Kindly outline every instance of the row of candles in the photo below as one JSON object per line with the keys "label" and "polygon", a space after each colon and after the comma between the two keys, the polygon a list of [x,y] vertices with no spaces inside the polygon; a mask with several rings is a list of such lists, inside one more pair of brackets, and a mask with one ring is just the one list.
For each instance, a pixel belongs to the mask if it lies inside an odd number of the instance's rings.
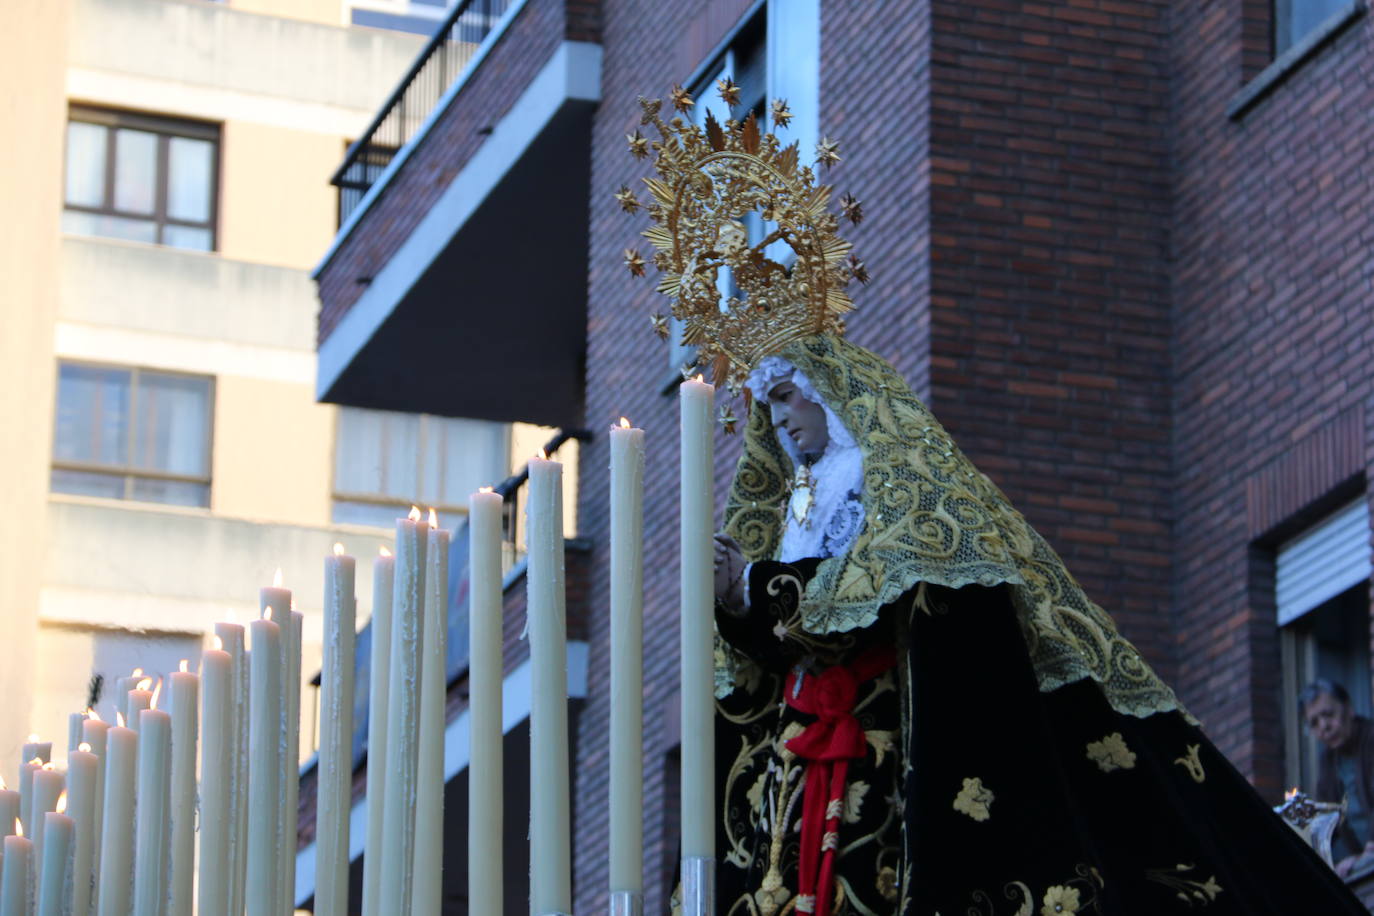
{"label": "row of candles", "polygon": [[[281,916],[294,910],[302,617],[279,582],[259,593],[264,616],[247,626],[215,624],[215,647],[203,652],[200,677],[183,669],[168,676],[169,712],[159,709],[149,681],[135,676],[117,681],[118,722],[113,728],[93,715],[72,715],[66,775],[51,766],[51,745],[25,744],[19,793],[0,788],[0,916],[57,916],[190,916],[197,873],[196,911],[203,916]],[[397,522],[395,556],[384,550],[374,566],[366,848],[363,915],[438,916],[442,894],[448,532],[413,513]],[[534,916],[572,913],[566,632],[561,463],[540,456],[529,463],[527,613],[532,679],[530,738],[530,909]],[[708,913],[714,847],[712,649],[712,387],[698,379],[681,385],[681,460],[682,856],[686,913]],[[642,906],[642,524],[645,433],[624,421],[611,431],[611,679],[609,883],[612,913],[639,913]],[[486,488],[470,498],[469,893],[472,914],[503,912],[502,813],[502,497]],[[314,912],[331,916],[347,914],[352,772],[352,707],[356,615],[355,562],[338,544],[326,563]],[[57,811],[65,782],[67,812]]]}

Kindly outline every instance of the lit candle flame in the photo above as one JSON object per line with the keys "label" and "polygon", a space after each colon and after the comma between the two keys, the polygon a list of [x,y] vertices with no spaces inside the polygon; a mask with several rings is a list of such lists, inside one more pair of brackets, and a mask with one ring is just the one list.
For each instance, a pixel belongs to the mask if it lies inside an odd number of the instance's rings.
{"label": "lit candle flame", "polygon": [[140,667],[136,667],[132,673],[132,678],[141,678],[144,674],[144,670]]}
{"label": "lit candle flame", "polygon": [[621,428],[626,429],[631,428],[631,425],[627,418],[622,416],[619,422]]}
{"label": "lit candle flame", "polygon": [[1290,801],[1298,795],[1299,791],[1298,787],[1293,787],[1293,788],[1285,792],[1285,801]]}
{"label": "lit candle flame", "polygon": [[36,756],[29,761],[29,765],[37,768],[41,768],[44,763],[40,757]]}
{"label": "lit candle flame", "polygon": [[14,835],[18,837],[24,837],[24,831],[22,822],[16,817],[14,826],[15,830]]}
{"label": "lit candle flame", "polygon": [[214,650],[221,651],[223,650],[223,641],[221,637],[217,635],[212,637],[212,647]]}
{"label": "lit candle flame", "polygon": [[188,660],[184,658],[180,660],[179,667],[180,672],[184,673],[188,673]]}
{"label": "lit candle flame", "polygon": [[407,516],[410,521],[417,522],[421,519],[421,513],[417,506],[412,505],[411,509]]}
{"label": "lit candle flame", "polygon": [[67,806],[67,793],[64,789],[59,796],[56,804],[55,811],[60,814],[65,813]]}
{"label": "lit candle flame", "polygon": [[3,776],[0,776],[0,791],[6,791],[7,787],[5,782]]}
{"label": "lit candle flame", "polygon": [[341,557],[345,555],[345,547],[340,543],[336,542],[333,546],[333,552],[335,557]]}
{"label": "lit candle flame", "polygon": [[137,684],[135,689],[143,691],[149,690],[153,683],[153,679],[150,677],[143,677]]}
{"label": "lit candle flame", "polygon": [[280,588],[283,582],[283,576],[281,568],[279,566],[275,571],[273,579],[273,587]]}
{"label": "lit candle flame", "polygon": [[78,751],[85,753],[89,753],[93,750],[90,744],[86,742],[81,742],[78,746]]}
{"label": "lit candle flame", "polygon": [[490,486],[479,487],[479,493],[490,493],[494,492],[494,488]]}
{"label": "lit candle flame", "polygon": [[94,708],[88,708],[88,717],[93,720],[98,721],[103,721],[103,719]]}
{"label": "lit candle flame", "polygon": [[695,377],[694,381],[699,383],[703,383],[704,379],[703,375],[699,373]]}
{"label": "lit candle flame", "polygon": [[430,506],[429,511],[429,525],[431,529],[435,529],[439,528],[437,514],[434,508]]}
{"label": "lit candle flame", "polygon": [[121,728],[125,727],[126,720],[123,712],[116,710],[116,726]]}
{"label": "lit candle flame", "polygon": [[49,761],[42,765],[42,769],[45,771],[50,771],[50,772],[55,770],[55,764]]}
{"label": "lit candle flame", "polygon": [[537,454],[536,457],[541,460],[549,460],[549,454],[545,448],[541,448]]}
{"label": "lit candle flame", "polygon": [[384,544],[379,547],[379,556],[384,558],[388,558],[392,556],[392,552]]}
{"label": "lit candle flame", "polygon": [[156,709],[161,690],[164,682],[159,678],[151,696],[149,708],[152,709]]}

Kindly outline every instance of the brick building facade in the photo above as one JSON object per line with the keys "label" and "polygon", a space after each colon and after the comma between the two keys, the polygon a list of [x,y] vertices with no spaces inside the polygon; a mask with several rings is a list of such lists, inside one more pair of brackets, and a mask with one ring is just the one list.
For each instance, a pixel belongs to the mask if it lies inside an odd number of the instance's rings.
{"label": "brick building facade", "polygon": [[[620,260],[647,219],[623,215],[611,195],[649,170],[626,155],[625,138],[638,124],[637,96],[708,78],[742,33],[774,41],[778,14],[812,16],[820,40],[814,68],[820,132],[841,139],[843,162],[823,179],[862,198],[867,219],[847,232],[874,276],[856,295],[850,337],[892,360],[973,458],[1010,496],[1198,716],[1220,748],[1271,798],[1282,787],[1293,734],[1276,612],[1275,560],[1281,545],[1341,503],[1366,497],[1374,436],[1362,417],[1374,404],[1374,124],[1374,23],[1359,2],[1335,4],[1320,26],[1274,58],[1270,4],[1117,0],[826,3],[792,0],[700,0],[667,6],[642,0],[531,0],[512,6],[510,24],[359,216],[355,213],[321,267],[321,397],[377,404],[371,390],[400,380],[407,409],[605,429],[622,414],[646,429],[645,724],[647,912],[662,912],[676,857],[676,406],[670,357],[646,318],[663,307],[647,282],[630,278]],[[580,453],[578,532],[590,549],[585,607],[586,698],[574,722],[575,909],[589,912],[605,903],[608,690],[606,438],[596,435]],[[462,248],[475,236],[503,238],[509,262],[487,263],[500,285],[472,277]],[[494,347],[527,346],[538,356],[467,357],[458,325],[489,327]],[[427,217],[463,182],[488,192],[439,231]],[[560,67],[567,87],[550,116],[510,142]],[[467,367],[418,368],[432,330]],[[531,417],[520,378],[535,374],[560,406]],[[717,476],[721,503],[740,442],[718,439]],[[585,314],[585,333],[548,351],[550,326]],[[487,146],[511,161],[484,186],[473,165]],[[544,256],[581,265],[550,280],[535,275]],[[552,182],[581,196],[578,201],[540,205]],[[574,65],[594,68],[595,92],[578,92]],[[362,309],[347,343],[332,338]]]}

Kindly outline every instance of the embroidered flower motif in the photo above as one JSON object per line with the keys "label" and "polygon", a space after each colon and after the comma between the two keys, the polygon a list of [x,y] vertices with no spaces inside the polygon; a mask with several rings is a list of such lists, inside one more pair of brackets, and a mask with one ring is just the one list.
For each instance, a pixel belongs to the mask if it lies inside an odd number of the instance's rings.
{"label": "embroidered flower motif", "polygon": [[763,798],[766,786],[768,773],[765,771],[759,775],[756,781],[746,794],[746,797],[751,807],[751,810],[757,811],[761,809],[763,802]]}
{"label": "embroidered flower motif", "polygon": [[897,875],[893,867],[883,867],[878,873],[876,881],[876,887],[884,899],[890,901],[896,900],[898,896],[898,888]]}
{"label": "embroidered flower motif", "polygon": [[994,795],[991,790],[983,786],[980,778],[964,778],[962,789],[954,801],[953,806],[955,810],[965,814],[976,821],[982,822],[990,818],[990,806],[994,799]]}
{"label": "embroidered flower motif", "polygon": [[1080,903],[1080,894],[1076,888],[1065,886],[1051,886],[1047,890],[1043,900],[1042,909],[1045,914],[1078,914]]}
{"label": "embroidered flower motif", "polygon": [[870,787],[867,782],[859,780],[849,784],[844,805],[843,818],[845,823],[857,823],[860,819],[860,813],[864,798],[868,792]]}
{"label": "embroidered flower motif", "polygon": [[1087,744],[1087,756],[1105,773],[1120,769],[1131,769],[1135,767],[1136,756],[1127,746],[1120,732],[1115,732],[1098,741]]}

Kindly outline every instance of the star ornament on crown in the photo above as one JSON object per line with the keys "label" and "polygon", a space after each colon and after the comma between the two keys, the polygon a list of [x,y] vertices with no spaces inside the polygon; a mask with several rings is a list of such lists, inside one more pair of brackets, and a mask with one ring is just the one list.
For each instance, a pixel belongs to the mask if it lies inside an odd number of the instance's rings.
{"label": "star ornament on crown", "polygon": [[[816,181],[814,168],[800,165],[797,143],[784,147],[775,134],[762,132],[754,115],[720,124],[709,112],[702,127],[682,118],[695,103],[679,85],[670,98],[679,115],[664,122],[660,100],[641,98],[641,126],[654,125],[662,139],[651,142],[638,131],[627,137],[631,154],[639,160],[648,156],[652,145],[656,176],[643,179],[652,201],[646,208],[653,223],[643,234],[654,247],[653,263],[661,273],[657,290],[672,300],[671,313],[684,324],[682,343],[699,347],[699,362],[712,364],[716,382],[739,392],[751,368],[799,337],[844,332],[844,314],[854,307],[846,288],[850,280],[869,281],[864,264],[851,254],[851,244],[838,236],[838,217],[828,209],[832,188]],[[838,143],[827,138],[818,143],[816,165],[829,166],[840,160]],[[646,263],[638,250],[626,249],[623,262],[634,276],[644,276]],[[614,194],[624,212],[635,214],[642,206],[628,186]],[[846,217],[856,224],[862,217],[861,203],[847,194],[841,204]],[[739,87],[724,78],[717,86],[727,106],[737,104]],[[751,246],[745,220],[756,212],[763,225],[762,238]],[[772,103],[772,122],[784,127],[792,116],[782,99]],[[732,295],[722,299],[719,275],[724,268],[733,276]],[[670,331],[665,316],[653,315],[654,330],[665,339]],[[773,259],[779,253],[790,265]]]}

